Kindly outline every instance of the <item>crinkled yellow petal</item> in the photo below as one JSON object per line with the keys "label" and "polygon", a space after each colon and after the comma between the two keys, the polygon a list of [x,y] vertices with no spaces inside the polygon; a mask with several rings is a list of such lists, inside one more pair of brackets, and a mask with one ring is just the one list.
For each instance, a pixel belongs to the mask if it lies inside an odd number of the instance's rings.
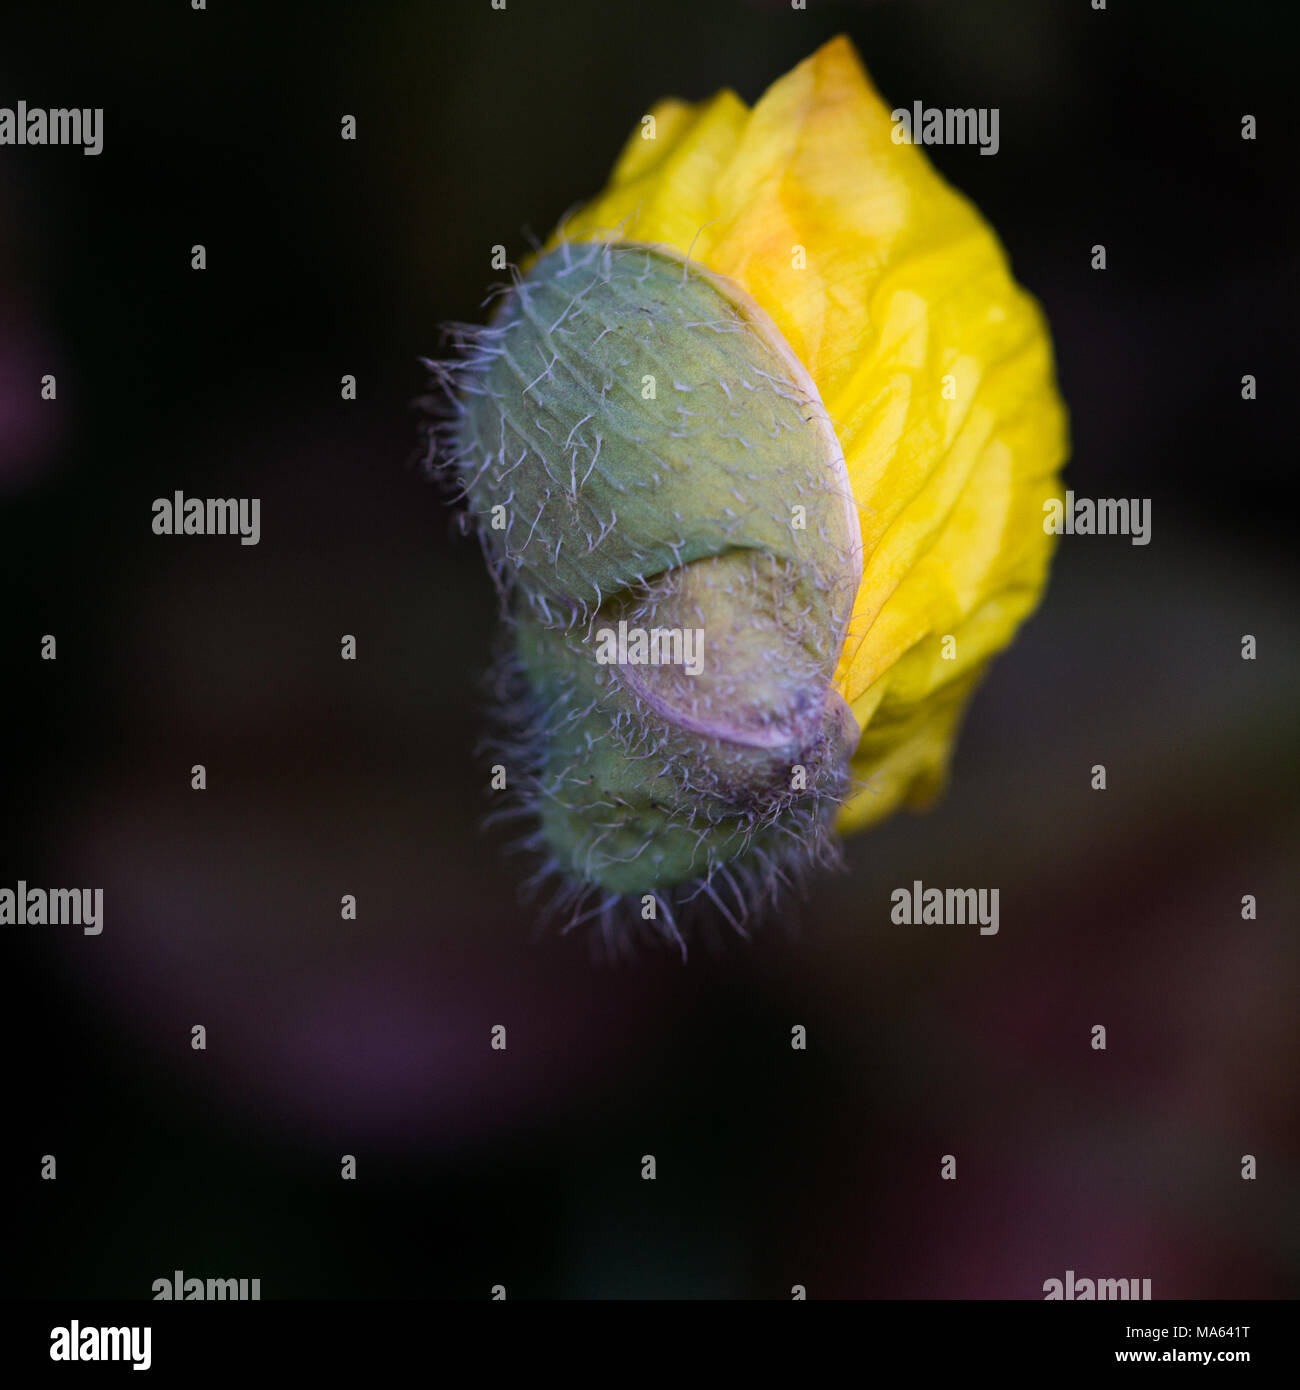
{"label": "crinkled yellow petal", "polygon": [[859,512],[865,568],[836,681],[864,730],[853,768],[863,785],[840,814],[844,829],[872,822],[905,800],[924,801],[942,785],[962,708],[989,657],[1006,645],[1042,595],[1053,539],[1043,531],[1043,501],[1063,494],[1056,476],[1067,452],[1065,410],[1056,390],[1048,332],[1037,303],[1014,283],[1001,245],[972,204],[943,181],[919,147],[894,141],[895,126],[848,40],[838,37],[773,85],[751,111],[728,90],[697,106],[669,100],[654,107],[654,140],[632,135],[605,191],[560,227],[553,240],[618,236],[672,246],[742,285],[772,318],[809,371],[838,430]]}

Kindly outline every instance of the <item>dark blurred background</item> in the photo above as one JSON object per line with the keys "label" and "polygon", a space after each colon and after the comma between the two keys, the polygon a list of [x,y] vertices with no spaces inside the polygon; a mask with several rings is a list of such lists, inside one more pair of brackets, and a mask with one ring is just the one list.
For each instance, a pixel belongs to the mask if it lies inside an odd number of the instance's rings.
{"label": "dark blurred background", "polygon": [[[5,1290],[16,1294],[146,1297],[164,1275],[260,1276],[264,1298],[405,1295],[788,1297],[1038,1297],[1051,1276],[1151,1277],[1155,1298],[1292,1296],[1297,1292],[1296,953],[1297,624],[1295,602],[1296,163],[1289,83],[1298,27],[1283,6],[943,0],[866,4],[574,0],[261,6],[213,0],[205,13],[177,4],[30,6],[5,18],[0,104],[104,106],[105,152],[0,147],[0,551],[6,716],[2,885],[103,886],[106,929],[4,927],[5,1189],[16,1211]],[[484,833],[483,688],[497,609],[480,557],[411,458],[423,355],[438,354],[443,320],[478,320],[494,242],[518,259],[573,204],[599,190],[624,139],[656,98],[734,88],[746,101],[839,31],[848,31],[890,103],[999,107],[1001,151],[935,148],[930,156],[986,213],[1051,320],[1074,440],[1067,482],[1082,495],[1151,497],[1153,541],[1064,538],[1045,605],[976,696],[944,802],[851,842],[847,867],[753,940],[605,965],[585,938],[538,931],[500,834]],[[262,498],[262,543],[154,537],[150,503],[174,492]],[[890,891],[912,882],[1000,887],[1001,933],[890,924]],[[339,661],[341,634],[357,635],[359,661]],[[43,373],[57,374],[58,402],[38,398]]]}

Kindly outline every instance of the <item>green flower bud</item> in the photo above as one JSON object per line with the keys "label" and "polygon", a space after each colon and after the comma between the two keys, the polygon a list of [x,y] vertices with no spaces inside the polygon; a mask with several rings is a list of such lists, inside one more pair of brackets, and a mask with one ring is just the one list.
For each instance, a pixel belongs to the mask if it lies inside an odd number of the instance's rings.
{"label": "green flower bud", "polygon": [[[474,334],[446,376],[454,413],[442,428],[443,456],[483,541],[513,626],[517,716],[527,732],[515,758],[548,867],[563,877],[571,906],[592,892],[601,915],[627,894],[663,905],[662,929],[675,931],[673,906],[702,891],[738,920],[751,901],[830,848],[829,823],[844,794],[858,726],[831,684],[862,572],[857,514],[837,437],[812,381],[768,316],[742,290],[667,250],[623,243],[562,244],[507,293],[491,326]],[[730,889],[739,913],[720,897],[715,878]]]}

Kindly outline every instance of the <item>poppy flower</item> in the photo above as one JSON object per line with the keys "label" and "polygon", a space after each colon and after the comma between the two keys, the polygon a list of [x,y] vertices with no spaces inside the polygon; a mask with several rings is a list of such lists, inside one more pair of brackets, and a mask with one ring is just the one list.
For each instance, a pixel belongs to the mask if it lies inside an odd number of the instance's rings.
{"label": "poppy flower", "polygon": [[660,101],[631,135],[604,191],[567,218],[508,288],[489,326],[462,334],[460,357],[441,371],[452,411],[435,432],[444,464],[459,484],[503,593],[514,636],[508,698],[520,733],[498,764],[537,826],[532,837],[570,908],[587,895],[604,921],[627,894],[668,931],[676,903],[703,892],[738,922],[746,906],[835,849],[835,836],[932,797],[944,781],[960,716],[979,677],[1042,597],[1053,543],[1041,521],[1068,447],[1044,314],[1014,279],[994,231],[899,130],[847,39],[837,38],[775,83],[751,110],[729,90],[697,105]]}

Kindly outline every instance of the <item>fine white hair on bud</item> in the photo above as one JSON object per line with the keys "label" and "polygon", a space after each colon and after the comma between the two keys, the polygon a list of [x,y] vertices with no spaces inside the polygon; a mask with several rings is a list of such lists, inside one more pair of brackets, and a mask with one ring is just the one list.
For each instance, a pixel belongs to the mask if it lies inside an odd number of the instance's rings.
{"label": "fine white hair on bud", "polygon": [[560,245],[504,292],[489,327],[454,330],[455,358],[430,366],[441,409],[429,430],[437,472],[452,483],[478,533],[502,598],[509,644],[497,677],[498,706],[510,731],[493,757],[514,767],[515,811],[529,822],[524,844],[541,856],[540,882],[554,885],[551,906],[573,925],[593,920],[611,946],[627,939],[627,922],[678,942],[692,904],[704,903],[740,931],[752,910],[838,854],[830,827],[847,785],[858,726],[832,683],[862,571],[857,511],[835,431],[810,377],[769,317],[741,289],[666,248],[616,241]]}

